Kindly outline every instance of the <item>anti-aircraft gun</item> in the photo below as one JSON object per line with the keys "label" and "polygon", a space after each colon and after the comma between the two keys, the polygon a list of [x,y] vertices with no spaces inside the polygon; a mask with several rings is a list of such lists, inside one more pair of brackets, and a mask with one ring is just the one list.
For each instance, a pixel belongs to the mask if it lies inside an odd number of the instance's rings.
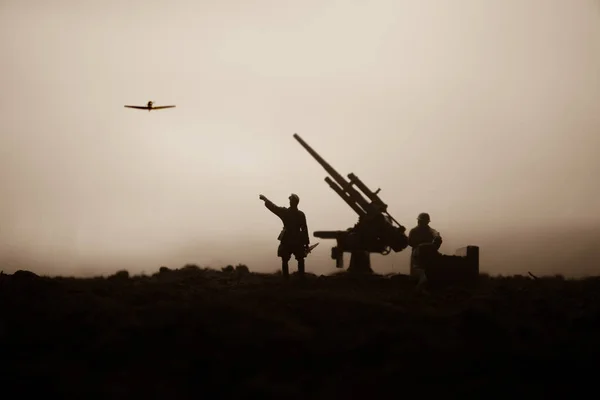
{"label": "anti-aircraft gun", "polygon": [[336,239],[337,245],[331,249],[331,258],[336,260],[336,268],[343,268],[343,255],[345,251],[351,253],[349,272],[372,272],[370,265],[370,253],[388,254],[392,251],[399,252],[405,249],[408,245],[408,239],[405,233],[407,229],[397,222],[387,211],[387,206],[377,195],[381,189],[372,192],[354,173],[350,173],[347,180],[334,169],[298,135],[294,134],[295,138],[329,174],[333,179],[326,177],[325,181],[359,216],[358,222],[352,227],[345,230],[329,231],[316,231],[312,234],[317,238],[328,239]]}

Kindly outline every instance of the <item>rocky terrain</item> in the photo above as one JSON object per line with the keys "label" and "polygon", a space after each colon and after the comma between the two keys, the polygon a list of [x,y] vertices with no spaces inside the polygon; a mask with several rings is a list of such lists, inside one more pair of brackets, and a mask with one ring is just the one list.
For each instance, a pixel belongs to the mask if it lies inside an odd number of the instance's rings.
{"label": "rocky terrain", "polygon": [[189,266],[174,270],[163,268],[152,276],[130,276],[125,270],[112,276],[87,279],[41,277],[25,270],[0,277],[1,392],[62,398],[198,398],[203,395],[221,398],[353,399],[442,394],[446,397],[518,395],[539,398],[593,390],[600,347],[600,278],[567,280],[559,276],[545,278],[530,276],[497,277],[481,276],[476,287],[433,288],[429,293],[418,293],[409,278],[403,275],[354,277],[344,273],[330,276],[309,275],[303,280],[294,276],[286,283],[279,274],[256,274],[241,265],[219,271]]}

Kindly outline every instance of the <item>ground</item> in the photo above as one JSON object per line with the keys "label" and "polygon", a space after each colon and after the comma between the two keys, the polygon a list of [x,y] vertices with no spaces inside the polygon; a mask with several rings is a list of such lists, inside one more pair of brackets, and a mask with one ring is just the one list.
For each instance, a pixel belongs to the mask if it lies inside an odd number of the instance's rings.
{"label": "ground", "polygon": [[175,270],[164,269],[151,276],[133,276],[122,272],[106,278],[85,279],[40,277],[26,271],[0,277],[0,324],[2,393],[55,395],[59,398],[196,398],[203,394],[223,398],[352,399],[444,394],[445,398],[515,394],[536,398],[591,389],[600,348],[600,279],[566,280],[561,277],[533,279],[528,276],[480,278],[476,288],[439,288],[427,294],[418,293],[407,276],[399,275],[356,278],[346,274],[283,281],[280,274],[253,274],[244,269],[219,271],[189,266]]}

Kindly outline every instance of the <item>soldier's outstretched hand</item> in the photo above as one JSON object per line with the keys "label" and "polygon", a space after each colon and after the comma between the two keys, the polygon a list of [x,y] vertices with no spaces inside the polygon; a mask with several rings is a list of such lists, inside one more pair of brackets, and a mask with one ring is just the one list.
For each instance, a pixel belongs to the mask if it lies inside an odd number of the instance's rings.
{"label": "soldier's outstretched hand", "polygon": [[267,200],[265,196],[261,194],[260,196],[259,194],[259,199],[265,201]]}

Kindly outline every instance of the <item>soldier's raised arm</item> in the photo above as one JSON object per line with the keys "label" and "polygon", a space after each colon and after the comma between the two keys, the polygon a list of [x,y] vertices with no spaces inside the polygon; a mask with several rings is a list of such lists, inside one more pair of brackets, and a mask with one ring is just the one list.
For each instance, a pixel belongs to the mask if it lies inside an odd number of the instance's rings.
{"label": "soldier's raised arm", "polygon": [[264,201],[264,203],[265,207],[279,217],[282,218],[285,209],[284,207],[280,207],[276,205],[271,201],[263,195],[259,195],[259,199]]}

